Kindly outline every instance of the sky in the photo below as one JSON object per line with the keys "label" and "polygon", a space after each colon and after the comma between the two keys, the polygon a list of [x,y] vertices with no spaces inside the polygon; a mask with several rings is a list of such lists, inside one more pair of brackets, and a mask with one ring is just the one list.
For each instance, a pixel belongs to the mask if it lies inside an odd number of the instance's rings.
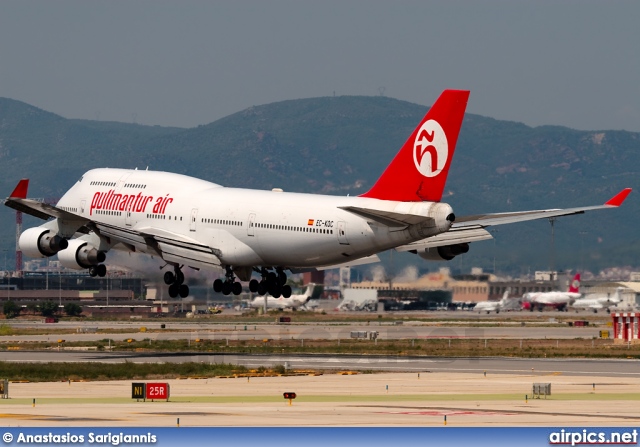
{"label": "sky", "polygon": [[16,99],[68,118],[131,122],[152,125],[191,127],[208,123],[251,106],[292,99],[337,95],[382,95],[429,106],[444,88],[471,89],[468,112],[504,120],[519,121],[531,126],[550,124],[585,130],[623,129],[640,133],[640,1],[541,0],[531,1],[438,1],[324,0],[160,1],[0,0],[0,97]]}

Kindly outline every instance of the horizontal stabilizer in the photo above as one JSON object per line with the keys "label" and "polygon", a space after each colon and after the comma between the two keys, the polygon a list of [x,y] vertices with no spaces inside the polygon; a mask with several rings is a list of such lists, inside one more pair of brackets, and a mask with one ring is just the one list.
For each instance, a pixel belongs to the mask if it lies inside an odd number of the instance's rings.
{"label": "horizontal stabilizer", "polygon": [[350,206],[346,206],[344,207],[338,207],[354,214],[390,227],[404,227],[408,225],[418,224],[432,219],[433,218],[421,215],[400,213],[376,209]]}

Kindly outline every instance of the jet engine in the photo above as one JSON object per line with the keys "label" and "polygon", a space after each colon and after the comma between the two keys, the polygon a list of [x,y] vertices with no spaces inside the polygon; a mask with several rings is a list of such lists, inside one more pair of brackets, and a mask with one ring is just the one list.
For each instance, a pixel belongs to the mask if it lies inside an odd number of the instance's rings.
{"label": "jet engine", "polygon": [[427,248],[416,252],[423,259],[433,261],[451,261],[455,256],[469,252],[469,243],[460,243],[451,245],[436,247]]}
{"label": "jet engine", "polygon": [[95,266],[105,261],[106,257],[105,252],[99,250],[85,240],[79,239],[74,239],[68,242],[68,248],[58,253],[58,257],[61,264],[65,267],[79,270]]}
{"label": "jet engine", "polygon": [[60,251],[66,249],[68,245],[68,241],[49,229],[42,227],[35,227],[26,230],[22,233],[19,239],[19,244],[20,248],[27,256],[35,258],[40,258],[53,256]]}

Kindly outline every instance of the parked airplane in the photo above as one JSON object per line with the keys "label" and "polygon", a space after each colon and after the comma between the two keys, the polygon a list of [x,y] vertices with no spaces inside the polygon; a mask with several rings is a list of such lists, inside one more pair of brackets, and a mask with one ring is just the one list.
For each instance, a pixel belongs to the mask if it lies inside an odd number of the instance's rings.
{"label": "parked airplane", "polygon": [[504,293],[502,298],[498,301],[486,301],[477,303],[473,309],[479,313],[485,312],[488,314],[492,312],[498,313],[501,311],[517,310],[522,308],[521,301],[519,298],[512,297],[512,298],[509,297],[510,291],[508,288]]}
{"label": "parked airplane", "polygon": [[614,307],[622,302],[622,295],[623,287],[619,287],[613,295],[609,294],[592,294],[578,299],[570,306],[577,310],[580,309],[590,309],[596,314],[598,310],[605,309],[609,314],[610,310],[609,307]]}
{"label": "parked airplane", "polygon": [[[427,260],[449,260],[468,251],[470,242],[491,239],[487,226],[582,213],[586,211],[620,206],[632,189],[624,189],[603,205],[563,209],[487,214],[456,218],[451,206],[441,200],[469,95],[469,91],[445,90],[423,118],[387,168],[368,192],[356,197],[332,196],[230,188],[183,175],[145,170],[96,169],[85,172],[54,206],[26,198],[29,179],[22,179],[5,203],[9,207],[48,221],[40,226],[25,230],[18,239],[22,251],[30,257],[49,257],[57,254],[61,264],[67,268],[88,269],[91,275],[104,276],[106,255],[112,249],[144,253],[163,259],[171,270],[163,274],[171,297],[187,297],[190,289],[184,282],[183,267],[221,269],[225,270],[225,280],[217,279],[213,285],[215,292],[241,294],[242,286],[236,279],[249,282],[251,292],[287,297],[291,295],[285,271],[298,272],[377,262],[377,253],[390,249],[412,252]],[[254,272],[260,279],[251,279]]]}
{"label": "parked airplane", "polygon": [[315,287],[315,283],[309,283],[304,293],[297,295],[292,295],[288,298],[280,297],[276,298],[269,295],[261,296],[255,298],[250,302],[250,307],[255,308],[264,308],[266,302],[266,309],[297,309],[306,304],[311,298]]}
{"label": "parked airplane", "polygon": [[576,273],[569,287],[567,292],[556,291],[546,292],[531,292],[523,294],[523,307],[533,311],[535,309],[541,310],[545,307],[553,307],[561,311],[566,311],[568,306],[577,299],[581,297],[580,289],[580,273]]}

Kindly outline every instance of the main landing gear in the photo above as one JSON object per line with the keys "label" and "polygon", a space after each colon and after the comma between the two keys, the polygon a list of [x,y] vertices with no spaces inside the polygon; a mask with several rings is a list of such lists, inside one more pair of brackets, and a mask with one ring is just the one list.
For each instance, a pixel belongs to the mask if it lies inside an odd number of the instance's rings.
{"label": "main landing gear", "polygon": [[232,293],[235,295],[240,295],[242,292],[242,287],[241,283],[235,280],[234,274],[232,270],[229,266],[226,266],[225,280],[217,279],[214,281],[213,286],[214,291],[218,293],[223,293],[224,295],[228,295]]}
{"label": "main landing gear", "polygon": [[260,271],[263,280],[259,281],[253,278],[248,285],[251,292],[256,293],[262,296],[268,293],[275,298],[279,298],[281,296],[288,299],[291,295],[292,291],[290,286],[286,284],[287,277],[283,270],[279,268],[274,272],[268,272],[264,267]]}
{"label": "main landing gear", "polygon": [[106,276],[106,274],[107,270],[105,265],[103,264],[98,264],[100,265],[91,266],[89,269],[89,273],[91,277],[102,277]]}
{"label": "main landing gear", "polygon": [[178,295],[182,298],[186,298],[189,294],[189,288],[184,282],[184,275],[179,267],[176,265],[174,268],[174,272],[165,272],[164,276],[164,280],[165,284],[169,285],[169,296],[172,298],[176,298]]}

